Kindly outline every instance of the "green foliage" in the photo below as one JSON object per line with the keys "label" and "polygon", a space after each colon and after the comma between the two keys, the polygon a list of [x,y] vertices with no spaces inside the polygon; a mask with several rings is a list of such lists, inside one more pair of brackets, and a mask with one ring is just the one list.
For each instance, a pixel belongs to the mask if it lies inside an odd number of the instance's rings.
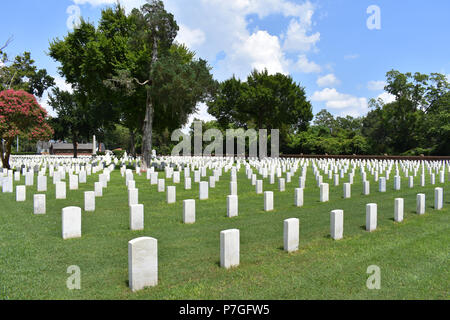
{"label": "green foliage", "polygon": [[4,66],[0,68],[0,91],[9,89],[22,90],[41,98],[45,90],[55,85],[54,78],[48,75],[46,69],[39,69],[34,65],[35,61],[31,57],[30,52],[24,52],[23,54],[15,57],[15,59],[10,64],[6,52],[0,59],[0,64],[4,64]]}
{"label": "green foliage", "polygon": [[238,127],[261,129],[279,129],[283,132],[292,132],[298,130],[305,130],[313,116],[311,103],[306,98],[304,89],[294,82],[291,77],[278,73],[270,76],[266,70],[259,72],[255,70],[248,77],[246,82],[242,82],[234,77],[221,83],[217,92],[213,99],[208,104],[208,112],[217,118],[220,125],[225,128],[231,125]]}

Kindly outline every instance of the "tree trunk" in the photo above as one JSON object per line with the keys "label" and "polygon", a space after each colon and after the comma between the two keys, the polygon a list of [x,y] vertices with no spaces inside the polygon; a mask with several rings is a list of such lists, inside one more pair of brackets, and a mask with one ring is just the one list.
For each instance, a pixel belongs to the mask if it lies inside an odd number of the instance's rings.
{"label": "tree trunk", "polygon": [[[142,152],[143,154],[143,167],[144,172],[151,164],[152,142],[152,138],[153,120],[154,109],[152,100],[151,95],[151,90],[149,86],[147,88],[146,109],[143,130]],[[158,38],[154,36],[153,42],[152,59],[149,72],[149,80],[151,80],[151,74],[152,68],[154,64],[157,60],[158,51],[157,47],[158,43]]]}
{"label": "tree trunk", "polygon": [[145,168],[149,167],[151,162],[152,142],[153,115],[153,106],[150,94],[150,89],[147,89],[147,93],[146,110],[143,131],[143,136],[142,147],[143,159]]}
{"label": "tree trunk", "polygon": [[1,158],[2,162],[3,168],[10,169],[9,160],[11,152],[12,139],[10,139],[6,141],[6,146],[3,141],[0,145]]}
{"label": "tree trunk", "polygon": [[73,157],[76,158],[77,158],[78,152],[77,148],[78,142],[76,137],[73,137]]}
{"label": "tree trunk", "polygon": [[135,131],[130,129],[129,128],[130,136],[130,154],[134,157],[136,157],[136,153],[135,140]]}

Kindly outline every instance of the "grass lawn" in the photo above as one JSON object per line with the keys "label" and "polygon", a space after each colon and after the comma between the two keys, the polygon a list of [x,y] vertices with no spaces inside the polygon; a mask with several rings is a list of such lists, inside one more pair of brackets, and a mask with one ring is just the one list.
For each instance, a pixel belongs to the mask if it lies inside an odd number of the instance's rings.
{"label": "grass lawn", "polygon": [[[101,198],[96,198],[96,211],[92,213],[82,212],[82,238],[63,241],[61,234],[61,210],[68,205],[84,208],[84,191],[93,191],[98,175],[88,176],[87,184],[80,184],[77,191],[67,190],[67,200],[55,200],[55,190],[52,179],[48,178],[47,215],[33,215],[33,196],[36,192],[37,178],[33,187],[27,187],[27,201],[22,203],[15,202],[15,193],[0,193],[0,299],[288,299],[450,299],[450,185],[447,172],[445,184],[431,184],[427,175],[426,187],[419,187],[419,175],[415,179],[415,187],[409,190],[407,178],[402,177],[402,190],[394,191],[393,172],[387,183],[387,193],[378,193],[378,185],[368,173],[371,195],[362,196],[362,185],[358,169],[355,174],[351,199],[342,199],[343,185],[349,178],[341,179],[338,187],[324,174],[324,182],[330,183],[330,202],[319,203],[319,190],[309,166],[304,194],[304,207],[294,207],[294,190],[298,185],[299,169],[291,183],[287,183],[285,192],[278,192],[278,182],[270,186],[268,179],[264,180],[264,191],[274,190],[274,212],[263,212],[264,196],[255,194],[255,188],[245,176],[245,168],[241,167],[238,177],[239,217],[226,218],[226,197],[229,193],[230,172],[224,173],[214,189],[209,189],[209,200],[198,201],[198,184],[192,181],[192,190],[184,190],[183,176],[177,187],[177,203],[167,205],[165,193],[158,193],[156,185],[151,186],[144,176],[135,176],[136,186],[139,190],[139,201],[145,208],[145,231],[129,231],[129,213],[127,189],[118,169],[111,174],[111,179]],[[149,236],[158,239],[158,253],[159,285],[134,293],[128,288],[128,241],[141,236]],[[232,227],[240,230],[240,266],[229,270],[220,268],[219,232]],[[289,254],[283,251],[283,219],[300,218],[300,251]],[[330,211],[334,209],[344,209],[344,239],[335,241],[330,238]],[[371,233],[365,231],[365,207],[367,203],[378,203],[378,229]],[[196,199],[196,223],[188,226],[182,223],[183,199]],[[381,268],[381,290],[370,290],[365,286],[369,275],[365,272],[371,264]],[[68,290],[65,284],[68,278],[67,267],[77,265],[81,270],[81,290]],[[394,223],[394,200],[397,196],[404,198],[404,222]],[[434,210],[434,187],[444,187],[444,210]],[[421,216],[416,215],[416,193],[426,193],[426,214]],[[24,184],[24,176],[20,182],[13,186]],[[166,186],[174,184],[166,179]]]}

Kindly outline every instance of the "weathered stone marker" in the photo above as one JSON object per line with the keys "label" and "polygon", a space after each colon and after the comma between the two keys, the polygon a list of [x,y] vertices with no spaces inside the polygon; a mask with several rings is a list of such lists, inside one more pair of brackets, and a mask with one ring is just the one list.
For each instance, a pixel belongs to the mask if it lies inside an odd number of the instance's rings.
{"label": "weathered stone marker", "polygon": [[299,219],[295,218],[290,218],[292,219],[288,219],[284,220],[284,250],[288,252],[293,252],[298,250],[299,244]]}
{"label": "weathered stone marker", "polygon": [[402,198],[396,198],[395,201],[394,216],[394,220],[397,222],[401,222],[403,221],[404,211],[404,199]]}
{"label": "weathered stone marker", "polygon": [[334,240],[338,240],[343,238],[343,230],[344,214],[343,210],[332,210],[330,214],[330,230],[331,236]]}
{"label": "weathered stone marker", "polygon": [[386,192],[386,178],[384,177],[380,177],[379,180],[379,192]]}
{"label": "weathered stone marker", "polygon": [[271,211],[274,209],[274,205],[273,192],[271,191],[265,191],[264,194],[264,211]]}
{"label": "weathered stone marker", "polygon": [[377,224],[377,204],[375,203],[371,203],[366,205],[366,230],[370,232],[376,230]]}
{"label": "weathered stone marker", "polygon": [[56,185],[56,199],[66,199],[66,184],[67,183],[59,181],[61,182],[56,182],[55,187]]}
{"label": "weathered stone marker", "polygon": [[329,185],[326,183],[321,183],[320,186],[320,202],[325,202],[329,201]]}
{"label": "weathered stone marker", "polygon": [[295,190],[294,203],[296,207],[301,207],[303,206],[304,198],[303,200],[304,196],[303,188],[296,188]]}
{"label": "weathered stone marker", "polygon": [[204,200],[208,199],[208,191],[209,185],[208,187],[208,182],[205,181],[201,181],[199,184],[199,198],[200,200]]}
{"label": "weathered stone marker", "polygon": [[417,194],[416,212],[417,214],[421,215],[425,214],[425,194]]}
{"label": "weathered stone marker", "polygon": [[195,207],[195,200],[193,199],[188,199],[183,201],[183,222],[186,224],[190,224],[195,223],[196,216]]}
{"label": "weathered stone marker", "polygon": [[146,237],[139,237],[128,242],[128,258],[129,280],[129,287],[133,292],[148,287],[156,286],[158,282],[158,258],[157,239]]}
{"label": "weathered stone marker", "polygon": [[168,186],[167,188],[166,199],[168,204],[175,203],[176,201],[176,187],[174,186]]}
{"label": "weathered stone marker", "polygon": [[434,210],[441,210],[443,207],[443,188],[439,187],[435,188]]}
{"label": "weathered stone marker", "polygon": [[16,186],[16,202],[22,202],[26,201],[26,186],[24,185],[19,185],[21,186]]}
{"label": "weathered stone marker", "polygon": [[62,209],[62,235],[63,239],[77,238],[81,237],[81,208],[77,207],[67,207]]}
{"label": "weathered stone marker", "polygon": [[225,230],[220,232],[220,266],[227,269],[233,267],[238,266],[240,261],[240,234],[238,229],[231,229]]}
{"label": "weathered stone marker", "polygon": [[256,191],[256,194],[262,194],[263,192],[263,180],[257,180],[256,183],[255,187]]}
{"label": "weathered stone marker", "polygon": [[46,192],[47,190],[47,176],[38,176],[37,179],[37,191],[40,192]]}
{"label": "weathered stone marker", "polygon": [[227,216],[231,218],[232,217],[238,216],[238,196],[236,195],[228,195],[227,198]]}
{"label": "weathered stone marker", "polygon": [[138,189],[128,189],[128,202],[129,206],[138,204]]}
{"label": "weathered stone marker", "polygon": [[102,197],[103,193],[103,184],[100,182],[96,182],[94,183],[95,195],[97,197]]}
{"label": "weathered stone marker", "polygon": [[139,230],[144,230],[144,205],[142,204],[134,204],[130,206],[130,229],[134,231]]}
{"label": "weathered stone marker", "polygon": [[95,211],[95,192],[93,191],[86,191],[88,192],[84,192],[84,210],[88,212],[92,212]]}
{"label": "weathered stone marker", "polygon": [[349,183],[344,183],[343,186],[343,198],[346,199],[351,197],[351,184]]}
{"label": "weathered stone marker", "polygon": [[363,182],[363,195],[369,195],[370,193],[370,182],[367,180]]}
{"label": "weathered stone marker", "polygon": [[35,214],[45,214],[46,212],[46,195],[44,194],[35,194],[33,198],[34,215]]}

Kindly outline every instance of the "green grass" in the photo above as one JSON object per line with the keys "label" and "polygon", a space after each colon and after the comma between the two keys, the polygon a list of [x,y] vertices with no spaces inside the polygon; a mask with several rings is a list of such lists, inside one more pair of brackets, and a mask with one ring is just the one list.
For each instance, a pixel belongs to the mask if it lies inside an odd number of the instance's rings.
{"label": "green grass", "polygon": [[[47,215],[33,216],[33,197],[37,186],[27,187],[27,202],[17,203],[14,194],[0,193],[0,299],[266,299],[449,299],[450,277],[449,267],[450,221],[450,184],[446,175],[446,184],[429,185],[428,177],[426,187],[417,186],[420,177],[415,178],[416,187],[409,190],[406,178],[402,177],[402,191],[393,191],[393,173],[387,183],[387,193],[379,193],[377,184],[370,175],[371,195],[363,196],[359,172],[355,175],[351,199],[342,199],[344,178],[336,188],[324,174],[324,182],[330,182],[330,202],[319,203],[319,193],[310,166],[304,194],[304,207],[294,207],[294,190],[298,185],[298,173],[286,187],[285,193],[277,191],[278,183],[270,185],[267,178],[263,184],[264,191],[273,190],[275,211],[263,212],[263,195],[256,195],[242,168],[238,176],[239,217],[226,218],[226,196],[229,192],[229,173],[224,173],[214,189],[209,190],[209,200],[198,201],[198,183],[192,183],[192,190],[184,190],[183,177],[177,187],[177,203],[170,205],[166,204],[165,193],[157,193],[157,186],[151,186],[144,176],[135,176],[140,202],[145,206],[145,230],[136,232],[129,231],[129,210],[125,182],[117,170],[111,174],[111,179],[101,198],[96,198],[96,211],[92,213],[82,212],[82,239],[63,240],[61,236],[61,208],[68,206],[83,206],[83,192],[92,190],[99,176],[88,176],[88,184],[81,184],[78,191],[67,191],[67,200],[56,200],[52,179],[48,178]],[[159,286],[132,293],[128,287],[128,241],[141,236],[158,238]],[[231,228],[240,229],[240,266],[226,271],[219,266],[219,232]],[[289,254],[283,251],[283,220],[294,217],[300,218],[300,251]],[[329,237],[330,213],[333,209],[344,209],[344,239],[336,242]],[[374,202],[378,204],[378,228],[372,233],[365,231],[365,204]],[[196,223],[188,226],[182,223],[182,199],[196,199]],[[366,286],[368,275],[366,271],[369,265],[378,265],[381,269],[381,290],[369,290]],[[81,270],[81,290],[67,290],[67,267],[77,265]],[[404,221],[400,223],[393,222],[394,200],[397,196],[405,199]],[[438,186],[444,186],[444,210],[434,210],[434,188]],[[415,214],[417,193],[426,193],[426,215],[420,216]],[[167,180],[165,186],[173,184]]]}

